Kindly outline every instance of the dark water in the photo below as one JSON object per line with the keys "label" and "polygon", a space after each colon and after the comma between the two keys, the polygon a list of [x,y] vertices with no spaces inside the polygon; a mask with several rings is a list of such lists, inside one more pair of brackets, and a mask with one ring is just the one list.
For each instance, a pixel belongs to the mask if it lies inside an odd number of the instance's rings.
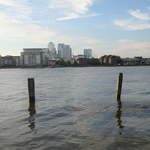
{"label": "dark water", "polygon": [[[106,67],[99,67],[95,68],[64,68],[42,69],[8,69],[0,70],[0,150],[135,150],[150,150],[150,67]],[[28,103],[27,80],[28,77],[34,77],[36,84],[36,115],[31,116],[28,111]],[[123,88],[122,103],[118,104],[116,100],[116,93],[115,95],[118,72],[124,72],[124,79]]]}

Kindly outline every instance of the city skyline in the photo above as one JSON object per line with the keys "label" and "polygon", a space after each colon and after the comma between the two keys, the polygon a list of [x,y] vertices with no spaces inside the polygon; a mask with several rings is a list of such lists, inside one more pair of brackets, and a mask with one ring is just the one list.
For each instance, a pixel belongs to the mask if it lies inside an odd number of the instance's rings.
{"label": "city skyline", "polygon": [[[57,45],[53,42],[48,42],[47,47],[46,46],[44,47],[32,47],[28,48],[30,47],[23,48],[20,50],[18,55],[20,55],[21,52],[22,54],[22,50],[27,49],[31,49],[35,50],[35,51],[40,49],[47,50],[51,51],[51,59],[56,58],[54,57],[58,57],[63,58],[64,55],[71,58],[71,57],[79,55],[85,55],[86,58],[86,56],[88,57],[92,57],[92,53],[93,49],[89,48],[85,48],[80,52],[82,53],[74,54],[74,51],[73,53],[72,49],[71,45],[65,43],[61,43],[63,42],[57,44]],[[1,55],[0,53],[0,56],[8,56],[10,55],[9,54]],[[13,54],[11,55],[9,56],[12,56],[18,56]]]}
{"label": "city skyline", "polygon": [[150,0],[145,0],[141,1],[133,0],[132,1],[128,0],[124,1],[114,0],[67,0],[45,0],[44,2],[41,0],[33,0],[32,2],[28,0],[0,0],[0,41],[1,39],[0,48],[0,54],[3,55],[9,54],[12,55],[19,55],[20,51],[25,47],[38,47],[45,48],[45,45],[47,45],[48,41],[53,41],[57,44],[60,42],[70,44],[75,54],[81,54],[84,48],[90,48],[94,50],[93,56],[101,56],[105,54],[111,54],[118,55],[124,57],[129,57],[137,56],[150,57],[150,42],[149,38],[150,32]]}

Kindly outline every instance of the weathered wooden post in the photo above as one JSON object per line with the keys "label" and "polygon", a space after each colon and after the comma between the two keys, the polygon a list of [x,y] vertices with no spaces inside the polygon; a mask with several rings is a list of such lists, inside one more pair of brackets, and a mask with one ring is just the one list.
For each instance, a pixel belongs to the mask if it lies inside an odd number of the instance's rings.
{"label": "weathered wooden post", "polygon": [[123,78],[123,73],[119,73],[118,83],[117,94],[117,100],[120,101],[121,99],[122,86]]}
{"label": "weathered wooden post", "polygon": [[28,78],[28,85],[29,99],[29,109],[28,109],[31,114],[34,114],[36,112],[35,105],[35,91],[34,78]]}

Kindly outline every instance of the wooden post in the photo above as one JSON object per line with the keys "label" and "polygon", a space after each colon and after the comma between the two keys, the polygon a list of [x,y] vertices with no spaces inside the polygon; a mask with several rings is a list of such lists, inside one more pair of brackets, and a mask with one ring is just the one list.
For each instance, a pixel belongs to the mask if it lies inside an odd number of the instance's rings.
{"label": "wooden post", "polygon": [[123,77],[123,73],[119,73],[118,83],[117,96],[117,100],[120,101],[121,99],[122,85]]}
{"label": "wooden post", "polygon": [[34,78],[28,78],[28,85],[29,99],[29,109],[28,109],[32,115],[33,114],[36,112],[35,107],[35,91]]}

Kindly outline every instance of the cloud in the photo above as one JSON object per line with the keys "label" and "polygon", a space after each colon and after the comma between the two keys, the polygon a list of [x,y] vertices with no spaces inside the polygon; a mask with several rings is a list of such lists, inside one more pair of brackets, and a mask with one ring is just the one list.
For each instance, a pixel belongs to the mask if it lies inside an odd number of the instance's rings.
{"label": "cloud", "polygon": [[80,15],[75,13],[71,13],[67,15],[67,16],[55,19],[57,20],[55,21],[62,21],[74,19],[85,18],[93,17],[101,15],[102,14],[93,13],[84,15]]}
{"label": "cloud", "polygon": [[145,13],[142,13],[141,10],[137,9],[138,10],[129,10],[128,13],[133,17],[128,19],[115,20],[114,23],[116,25],[127,30],[141,30],[150,29],[150,24],[149,19],[150,21],[150,16],[149,12]]}
{"label": "cloud", "polygon": [[142,13],[141,10],[137,9],[139,10],[129,10],[129,14],[133,16],[134,17],[138,18],[139,19],[146,20],[150,20],[150,14],[148,13]]}
{"label": "cloud", "polygon": [[150,29],[150,23],[136,22],[138,21],[132,20],[117,20],[113,22],[115,23],[114,24],[125,29],[130,30],[141,30]]}
{"label": "cloud", "polygon": [[89,13],[89,7],[93,5],[94,0],[60,0],[62,1],[58,0],[49,0],[49,7],[55,9],[60,9],[64,15],[64,17],[60,17],[55,20],[59,21],[63,21],[72,19],[85,18],[90,17],[94,17],[98,15],[99,14],[93,13]]}
{"label": "cloud", "polygon": [[80,14],[84,14],[88,11],[89,5],[90,7],[93,3],[93,0],[60,0],[62,1],[58,0],[49,0],[49,4],[50,8],[56,8],[67,9]]}
{"label": "cloud", "polygon": [[31,21],[32,8],[33,7],[31,7],[29,2],[24,0],[21,1],[17,0],[0,0],[0,6],[2,6],[3,10],[0,11],[1,12],[2,12],[8,15],[13,16],[14,16],[19,19],[25,20],[29,19],[28,20],[30,19]]}
{"label": "cloud", "polygon": [[35,23],[34,22],[32,19],[32,8],[30,5],[30,4],[23,0],[20,2],[16,0],[0,0],[0,5],[2,5],[9,6],[2,11],[0,11],[0,40],[7,41],[7,42],[12,41],[16,41],[19,43],[20,41],[36,43],[44,43],[56,34],[54,32],[49,30],[47,27],[41,26]]}
{"label": "cloud", "polygon": [[127,40],[118,40],[117,43],[117,47],[115,48],[119,50],[117,51],[116,51],[119,55],[127,57],[141,56],[145,57],[149,57],[150,55],[150,42],[148,41],[143,41]]}
{"label": "cloud", "polygon": [[67,20],[80,18],[81,16],[79,14],[73,13],[68,14],[67,16],[55,19],[57,20],[55,21],[62,21]]}
{"label": "cloud", "polygon": [[17,0],[0,0],[0,6],[6,6],[4,8],[5,12],[9,12],[11,10],[15,11],[19,11],[19,12],[27,14],[28,13],[29,14],[30,13],[31,15],[31,9],[33,8],[30,7],[30,3],[24,0],[21,1]]}
{"label": "cloud", "polygon": [[19,20],[14,17],[8,15],[4,13],[0,13],[0,40],[7,40],[7,41],[11,40],[23,41],[30,41],[40,43],[47,41],[49,41],[47,40],[56,34],[52,32],[47,28],[39,25],[31,23],[27,23],[22,20]]}
{"label": "cloud", "polygon": [[0,0],[0,5],[5,6],[11,6],[16,7],[20,6],[17,1],[11,0]]}
{"label": "cloud", "polygon": [[120,40],[118,41],[121,45],[121,49],[135,49],[143,51],[141,50],[145,49],[149,50],[150,48],[150,42],[142,42],[131,40]]}

